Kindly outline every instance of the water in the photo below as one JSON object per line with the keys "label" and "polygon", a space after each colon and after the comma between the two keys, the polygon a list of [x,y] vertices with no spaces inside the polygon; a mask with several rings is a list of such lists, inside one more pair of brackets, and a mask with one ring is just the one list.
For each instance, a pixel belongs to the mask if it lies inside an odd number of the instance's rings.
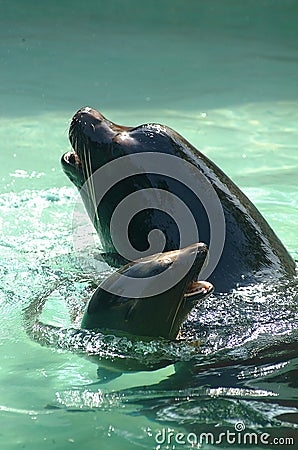
{"label": "water", "polygon": [[[0,5],[0,45],[1,145],[0,246],[1,302],[0,329],[2,353],[1,364],[1,449],[87,449],[189,448],[199,434],[210,432],[217,440],[220,432],[236,432],[237,444],[223,439],[222,448],[250,447],[242,442],[245,431],[259,433],[253,448],[270,447],[259,438],[262,432],[280,440],[274,448],[286,448],[284,438],[297,438],[297,304],[294,285],[286,284],[279,291],[262,286],[227,297],[211,297],[199,311],[199,320],[192,315],[183,331],[199,341],[199,348],[182,343],[170,346],[160,342],[150,344],[101,340],[88,346],[100,345],[104,355],[146,358],[143,353],[150,351],[151,358],[176,357],[182,362],[175,373],[173,364],[157,371],[126,374],[105,384],[98,383],[95,364],[80,353],[79,343],[64,337],[52,347],[41,346],[29,338],[24,329],[24,308],[46,293],[52,293],[41,318],[52,327],[70,327],[68,307],[79,309],[90,290],[88,280],[98,277],[96,270],[107,270],[106,266],[98,266],[87,251],[78,262],[72,251],[72,213],[77,194],[60,169],[59,156],[70,148],[67,133],[70,117],[80,106],[93,105],[114,121],[124,125],[137,125],[144,122],[165,123],[178,131],[213,160],[237,183],[259,208],[294,257],[298,258],[297,147],[298,91],[297,24],[298,6],[294,0],[239,1],[233,0],[140,2],[100,1],[39,3],[1,0]],[[50,329],[44,337],[45,343],[56,334]],[[203,448],[213,448],[210,440]]]}

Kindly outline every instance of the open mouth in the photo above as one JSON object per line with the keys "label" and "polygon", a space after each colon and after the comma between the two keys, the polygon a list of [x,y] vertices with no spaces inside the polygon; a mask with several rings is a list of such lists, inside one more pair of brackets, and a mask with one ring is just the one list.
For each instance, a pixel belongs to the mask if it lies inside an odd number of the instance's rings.
{"label": "open mouth", "polygon": [[214,289],[213,285],[210,283],[206,281],[192,281],[188,286],[186,291],[184,295],[184,297],[188,298],[195,297],[198,299],[205,297],[205,296],[211,294]]}
{"label": "open mouth", "polygon": [[69,134],[70,142],[73,149],[67,152],[63,155],[61,160],[63,169],[72,182],[76,185],[79,190],[84,193],[88,199],[88,206],[96,222],[99,223],[99,219],[97,209],[96,193],[94,183],[90,152],[87,152],[83,135],[78,134],[72,121]]}
{"label": "open mouth", "polygon": [[[213,292],[214,288],[214,286],[210,283],[209,282],[196,279],[193,279],[188,285],[186,291],[184,295],[185,298],[191,298],[193,295],[196,299],[200,299]],[[209,260],[209,251],[206,256],[203,264],[201,268],[200,273],[202,273],[202,272],[207,265]]]}
{"label": "open mouth", "polygon": [[77,166],[81,166],[81,161],[80,159],[75,151],[70,151],[66,153],[63,156],[64,161],[69,164]]}
{"label": "open mouth", "polygon": [[82,160],[84,160],[85,153],[84,138],[84,133],[82,133],[78,122],[75,118],[76,116],[73,117],[69,130],[69,138],[72,148],[72,149],[63,155],[63,159],[65,163],[71,165],[71,166],[82,167]]}
{"label": "open mouth", "polygon": [[170,332],[174,331],[176,327],[180,325],[197,301],[202,300],[209,296],[214,290],[214,286],[210,283],[206,281],[198,280],[197,277],[199,276],[196,270],[195,276],[191,277],[187,284],[186,289],[182,298],[176,308],[171,321]]}

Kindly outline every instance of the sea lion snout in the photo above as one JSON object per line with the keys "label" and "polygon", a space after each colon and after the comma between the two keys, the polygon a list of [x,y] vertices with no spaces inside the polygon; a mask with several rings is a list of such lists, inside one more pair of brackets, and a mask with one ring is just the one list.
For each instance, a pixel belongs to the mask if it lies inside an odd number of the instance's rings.
{"label": "sea lion snout", "polygon": [[78,140],[90,139],[93,142],[98,142],[103,144],[111,140],[114,135],[114,133],[109,123],[100,112],[93,109],[89,107],[84,107],[76,112],[72,119],[69,131],[69,138],[72,145],[76,152],[80,151],[78,144]]}
{"label": "sea lion snout", "polygon": [[80,140],[90,141],[99,145],[106,144],[111,144],[113,138],[119,133],[131,130],[131,127],[120,126],[108,120],[98,111],[90,107],[85,107],[78,110],[73,117],[71,123],[69,131],[69,137],[71,144],[76,151],[79,152],[77,141]]}
{"label": "sea lion snout", "polygon": [[80,109],[73,115],[72,122],[84,123],[87,122],[92,123],[96,122],[100,122],[107,119],[98,111],[94,109],[91,107],[84,107]]}

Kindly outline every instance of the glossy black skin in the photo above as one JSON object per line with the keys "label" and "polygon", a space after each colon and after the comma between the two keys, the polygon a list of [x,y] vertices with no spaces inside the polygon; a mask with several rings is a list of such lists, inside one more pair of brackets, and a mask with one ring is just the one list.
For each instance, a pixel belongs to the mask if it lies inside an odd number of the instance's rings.
{"label": "glossy black skin", "polygon": [[[98,287],[91,298],[85,311],[80,328],[88,329],[120,333],[148,338],[163,338],[171,340],[175,339],[183,322],[188,314],[198,301],[209,296],[213,290],[211,283],[201,282],[204,288],[190,295],[185,295],[188,287],[192,281],[196,281],[206,258],[208,250],[205,244],[198,243],[177,251],[167,252],[157,255],[150,256],[131,263],[118,270],[102,283]],[[178,264],[183,268],[191,254],[195,259],[190,269],[181,280],[165,291],[149,297],[129,298],[112,294],[104,288],[115,286],[121,275],[134,278],[140,278],[149,284],[153,282],[151,277],[166,271],[167,279],[171,280],[171,269],[173,263]],[[120,283],[133,283],[128,279],[122,279]]]}
{"label": "glossy black skin", "polygon": [[[135,128],[122,127],[107,120],[96,110],[89,108],[83,108],[74,115],[70,128],[70,142],[83,164],[77,164],[73,157],[62,156],[62,165],[66,174],[79,190],[86,180],[86,165],[83,160],[84,154],[91,163],[92,172],[118,157],[139,152],[154,152],[174,155],[191,163],[200,171],[201,177],[206,177],[211,183],[219,198],[223,208],[226,225],[226,237],[222,256],[216,268],[208,280],[214,285],[217,292],[227,292],[239,286],[252,284],[262,281],[284,277],[292,277],[295,273],[294,262],[281,242],[253,204],[231,180],[210,160],[172,129],[154,124],[141,125]],[[201,203],[186,186],[171,178],[151,173],[131,177],[113,187],[103,199],[98,208],[99,222],[94,216],[94,210],[89,194],[81,190],[83,201],[98,233],[105,251],[110,254],[106,262],[120,266],[124,261],[118,260],[111,240],[109,225],[111,216],[118,203],[128,195],[138,190],[146,188],[161,188],[177,195],[188,205],[198,225],[200,241],[210,244],[210,230],[207,216]],[[168,215],[160,211],[150,209],[136,215],[129,226],[129,237],[133,246],[141,251],[149,247],[147,239],[149,231],[156,228],[163,231],[166,237],[165,252],[179,248],[179,234],[174,222]],[[200,187],[200,176],[197,183]]]}

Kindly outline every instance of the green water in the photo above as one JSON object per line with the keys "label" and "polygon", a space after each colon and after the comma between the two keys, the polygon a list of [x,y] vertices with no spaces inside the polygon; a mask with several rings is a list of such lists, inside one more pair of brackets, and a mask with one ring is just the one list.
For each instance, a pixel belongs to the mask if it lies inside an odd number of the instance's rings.
{"label": "green water", "polygon": [[[29,339],[24,330],[22,312],[32,299],[51,289],[63,277],[65,288],[56,290],[44,316],[56,326],[69,326],[64,301],[65,297],[83,299],[85,284],[71,281],[83,270],[72,256],[72,211],[78,195],[60,168],[60,156],[70,148],[67,135],[70,119],[78,108],[89,105],[99,109],[114,122],[132,126],[147,122],[161,122],[175,129],[218,164],[244,191],[261,211],[294,258],[298,259],[298,128],[298,27],[298,3],[294,0],[281,0],[135,1],[59,1],[44,2],[1,0],[0,5],[0,176],[1,182],[0,208],[1,342],[0,385],[1,449],[101,449],[167,448],[166,443],[158,444],[155,434],[169,426],[175,433],[204,432],[232,427],[240,421],[251,430],[269,430],[276,436],[295,436],[297,446],[297,359],[277,357],[266,364],[252,366],[235,362],[230,368],[210,368],[204,372],[177,380],[164,388],[156,384],[173,374],[173,366],[151,373],[126,374],[105,385],[96,384],[96,366],[88,360],[68,351],[40,346]],[[249,327],[237,319],[238,299],[219,301],[213,298],[204,311],[207,329],[205,350],[220,360],[217,349],[245,343],[254,332],[253,321],[260,323],[267,332],[287,339],[285,346],[296,342],[298,323],[294,301],[272,300],[274,315],[269,325],[261,322],[268,314],[268,302],[260,295],[256,314]],[[220,327],[219,303],[229,326],[222,331]],[[176,443],[176,449],[191,446]],[[172,440],[167,447],[175,448]],[[276,444],[273,448],[288,448]]]}

